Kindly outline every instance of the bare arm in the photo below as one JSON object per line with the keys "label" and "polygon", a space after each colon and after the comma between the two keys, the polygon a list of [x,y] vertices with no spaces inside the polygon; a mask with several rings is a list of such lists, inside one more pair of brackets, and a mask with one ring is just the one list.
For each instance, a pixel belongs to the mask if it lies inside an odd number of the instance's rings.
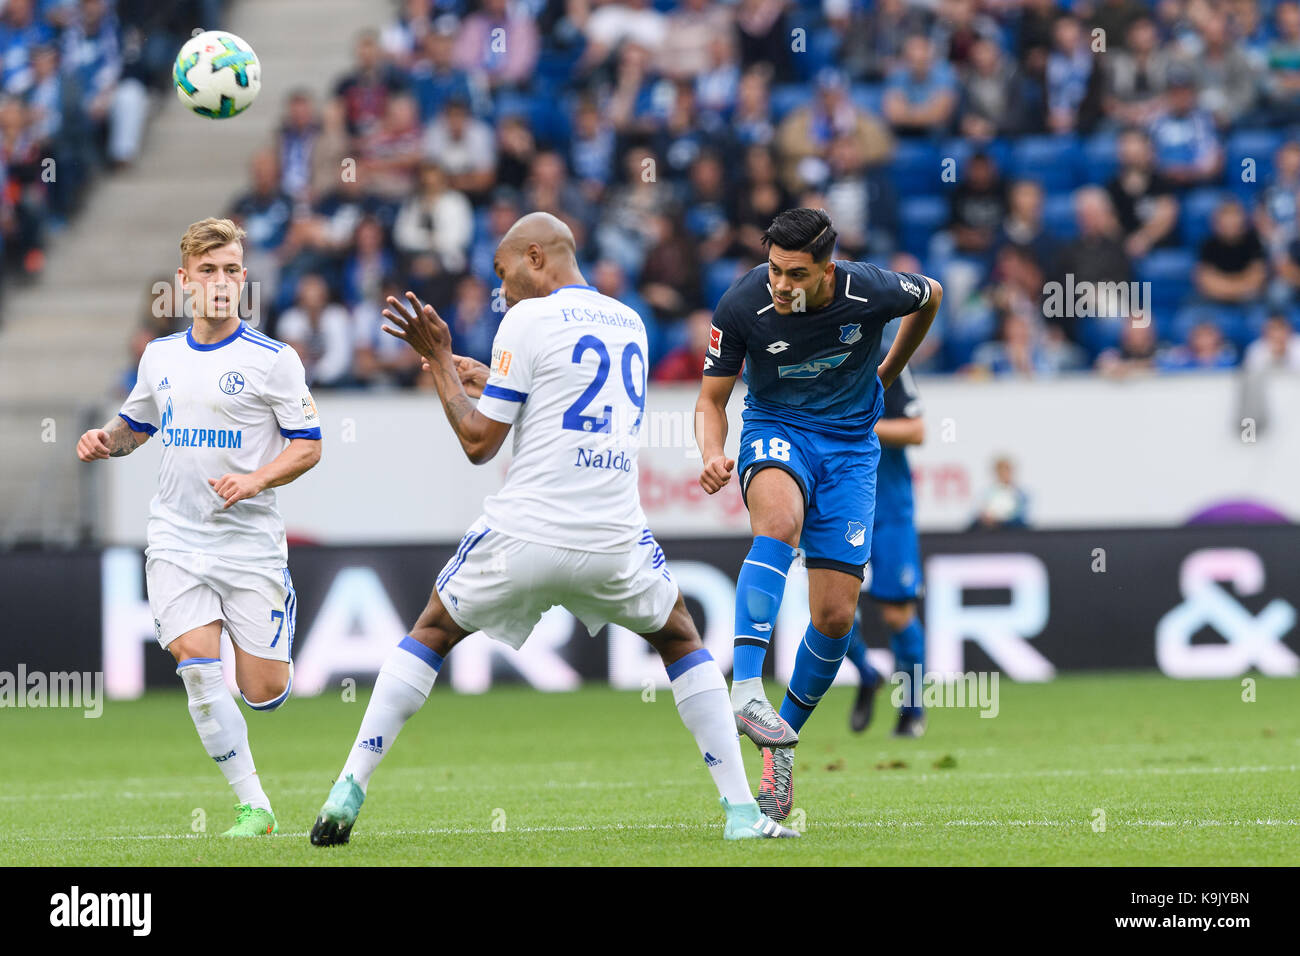
{"label": "bare arm", "polygon": [[256,496],[266,489],[288,484],[316,465],[321,460],[322,440],[294,437],[275,459],[253,472],[247,474],[229,473],[207,481],[217,495],[225,499],[224,510],[239,501]]}
{"label": "bare arm", "polygon": [[884,387],[888,388],[895,380],[920,345],[932,324],[942,300],[943,289],[939,282],[927,277],[930,288],[930,296],[925,305],[915,312],[902,318],[899,329],[888,354],[878,368],[877,372]]}
{"label": "bare arm", "polygon": [[[382,314],[398,327],[382,326],[385,332],[405,341],[423,357],[432,376],[446,415],[468,459],[475,464],[482,464],[492,459],[499,451],[512,425],[483,416],[472,403],[462,381],[461,365],[452,351],[450,329],[430,305],[421,305],[414,293],[408,292],[407,296],[412,308],[411,312],[392,296],[387,299],[389,306]],[[477,376],[474,366],[466,366],[466,372],[473,381]]]}
{"label": "bare arm", "polygon": [[133,430],[120,416],[116,416],[100,429],[91,429],[84,433],[78,441],[77,450],[78,457],[85,462],[89,462],[110,457],[121,457],[129,454],[150,438],[149,432]]}
{"label": "bare arm", "polygon": [[922,444],[924,440],[924,423],[922,418],[892,418],[879,420],[876,424],[875,431],[882,445],[893,447],[902,447]]}
{"label": "bare arm", "polygon": [[696,404],[695,429],[696,441],[705,467],[699,479],[702,486],[710,494],[715,493],[729,482],[736,461],[725,457],[724,446],[728,431],[726,408],[736,380],[736,375],[728,376],[703,376],[701,384],[701,390]]}

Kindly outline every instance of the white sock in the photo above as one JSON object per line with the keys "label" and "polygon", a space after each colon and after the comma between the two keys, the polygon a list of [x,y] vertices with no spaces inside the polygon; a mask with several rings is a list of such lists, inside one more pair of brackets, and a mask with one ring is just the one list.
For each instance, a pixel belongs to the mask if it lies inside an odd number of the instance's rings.
{"label": "white sock", "polygon": [[765,691],[761,677],[742,680],[733,681],[730,696],[731,707],[734,713],[740,712],[745,703],[752,699],[765,699]]}
{"label": "white sock", "polygon": [[225,686],[221,661],[201,658],[177,668],[189,698],[189,710],[205,750],[215,761],[234,791],[239,803],[270,811],[272,806],[261,786],[248,742],[247,726],[239,707]]}
{"label": "white sock", "polygon": [[404,723],[419,710],[432,690],[443,658],[407,635],[390,654],[382,666],[351,752],[338,779],[342,780],[351,774],[364,791],[371,776],[395,740]]}
{"label": "white sock", "polygon": [[687,655],[667,668],[675,702],[683,723],[693,735],[721,796],[734,806],[754,803],[746,777],[733,714],[727,695],[725,679],[708,651],[702,648]]}

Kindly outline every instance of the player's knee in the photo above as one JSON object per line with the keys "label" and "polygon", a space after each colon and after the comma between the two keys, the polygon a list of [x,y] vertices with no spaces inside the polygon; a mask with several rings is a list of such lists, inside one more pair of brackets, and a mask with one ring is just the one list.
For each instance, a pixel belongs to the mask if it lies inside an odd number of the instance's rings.
{"label": "player's knee", "polygon": [[240,688],[240,694],[244,701],[251,709],[261,712],[270,712],[276,710],[288,700],[292,685],[292,673],[291,671],[281,679],[270,678],[251,681],[249,689]]}
{"label": "player's knee", "polygon": [[782,512],[764,514],[761,521],[755,520],[753,524],[753,529],[755,534],[777,539],[794,547],[798,545],[801,531],[801,521],[799,517],[793,514]]}
{"label": "player's knee", "polygon": [[812,624],[820,633],[832,638],[839,638],[849,633],[853,626],[856,608],[855,604],[841,607],[833,607],[816,609],[812,614]]}
{"label": "player's knee", "polygon": [[908,627],[915,616],[916,608],[914,602],[881,604],[881,617],[887,629],[892,633],[897,633]]}

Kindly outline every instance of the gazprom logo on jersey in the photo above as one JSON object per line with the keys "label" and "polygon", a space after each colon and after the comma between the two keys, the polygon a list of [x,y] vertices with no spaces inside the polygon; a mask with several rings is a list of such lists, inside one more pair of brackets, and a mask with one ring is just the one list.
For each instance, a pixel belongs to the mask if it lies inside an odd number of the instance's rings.
{"label": "gazprom logo on jersey", "polygon": [[169,398],[161,420],[159,433],[164,447],[233,448],[242,448],[242,430],[228,429],[173,427],[174,413],[172,400]]}
{"label": "gazprom logo on jersey", "polygon": [[779,377],[786,378],[815,378],[825,371],[840,366],[852,353],[847,352],[813,360],[794,365],[778,366]]}

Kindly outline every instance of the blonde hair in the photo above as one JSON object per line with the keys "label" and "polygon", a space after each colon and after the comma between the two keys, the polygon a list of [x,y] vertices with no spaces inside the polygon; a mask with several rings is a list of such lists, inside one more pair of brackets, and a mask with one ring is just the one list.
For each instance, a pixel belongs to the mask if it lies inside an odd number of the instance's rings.
{"label": "blonde hair", "polygon": [[212,250],[240,240],[246,236],[246,232],[230,219],[210,217],[191,224],[181,238],[180,248],[183,265],[189,258],[204,255]]}

